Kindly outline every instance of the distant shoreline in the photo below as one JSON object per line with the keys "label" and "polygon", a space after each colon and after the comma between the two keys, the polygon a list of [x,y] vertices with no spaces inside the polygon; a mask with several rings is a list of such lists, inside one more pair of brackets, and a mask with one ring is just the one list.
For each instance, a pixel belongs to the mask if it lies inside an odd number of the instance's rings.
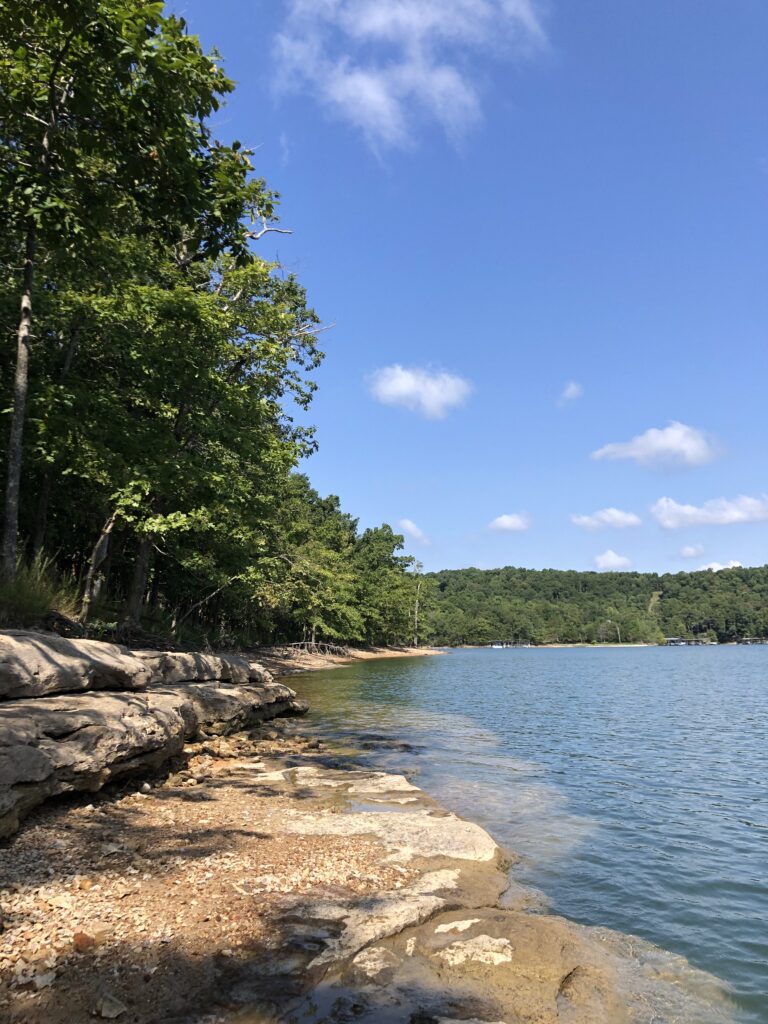
{"label": "distant shoreline", "polygon": [[[655,647],[664,645],[646,642],[610,643],[597,643],[575,642],[573,643],[549,643],[512,645],[501,649],[550,649],[587,648],[592,649],[615,648]],[[500,649],[487,644],[469,645],[470,644],[444,648],[450,650],[485,650]]]}
{"label": "distant shoreline", "polygon": [[[502,649],[508,650],[525,649],[570,649],[580,648],[596,650],[601,649],[632,648],[651,648],[673,646],[678,646],[671,644],[662,644],[646,642],[633,642],[621,643],[615,642],[597,643],[575,642],[573,643],[547,643],[510,646]],[[444,650],[486,650],[499,649],[483,643],[483,645],[458,645],[454,647],[440,648]],[[750,646],[734,641],[727,641],[711,644],[705,644],[687,643],[679,646]]]}

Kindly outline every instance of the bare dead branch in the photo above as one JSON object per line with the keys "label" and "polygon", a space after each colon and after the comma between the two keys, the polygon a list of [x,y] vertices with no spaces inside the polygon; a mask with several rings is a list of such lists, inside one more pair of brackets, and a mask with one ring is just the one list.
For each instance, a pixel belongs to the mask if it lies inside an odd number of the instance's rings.
{"label": "bare dead branch", "polygon": [[242,577],[242,574],[237,574],[229,579],[223,584],[211,593],[193,605],[176,621],[172,622],[172,630],[175,636],[178,629],[191,614],[204,604],[220,593],[228,586]]}
{"label": "bare dead branch", "polygon": [[302,326],[295,332],[297,336],[308,335],[317,335],[334,328],[337,326],[336,322],[329,323],[331,324],[316,326]]}
{"label": "bare dead branch", "polygon": [[258,231],[246,231],[246,237],[252,240],[257,241],[269,233],[276,233],[285,235],[289,235],[293,233],[290,229],[285,229],[274,227],[269,225],[265,217],[260,218],[262,226]]}
{"label": "bare dead branch", "polygon": [[30,111],[21,111],[22,115],[35,122],[42,125],[47,128],[49,124],[44,119],[35,114]]}

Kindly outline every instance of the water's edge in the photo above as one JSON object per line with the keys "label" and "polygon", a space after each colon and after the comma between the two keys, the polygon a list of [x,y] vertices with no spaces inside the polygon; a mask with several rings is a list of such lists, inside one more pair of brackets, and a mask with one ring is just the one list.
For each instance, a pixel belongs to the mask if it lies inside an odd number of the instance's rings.
{"label": "water's edge", "polygon": [[[423,699],[418,708],[419,724],[413,725],[413,706],[388,694],[394,705],[382,716],[379,706],[366,723],[360,720],[359,708],[346,719],[337,706],[331,715],[318,695],[324,686],[338,689],[338,673],[313,672],[291,680],[302,695],[308,696],[313,707],[311,725],[324,735],[354,750],[366,765],[385,771],[401,771],[452,811],[478,823],[506,848],[513,847],[517,858],[510,876],[510,900],[523,902],[533,912],[546,912],[551,906],[549,879],[555,873],[549,862],[569,857],[569,847],[582,844],[596,824],[585,815],[574,812],[566,795],[544,778],[539,764],[505,757],[505,767],[526,781],[521,788],[524,799],[513,807],[504,807],[505,793],[476,779],[468,788],[444,768],[462,757],[458,742],[454,751],[450,748],[458,727],[467,734],[461,739],[483,771],[493,772],[498,753],[488,754],[489,747],[497,743],[497,738],[469,718],[456,722],[449,714],[426,710]],[[699,978],[691,987],[691,998],[701,999],[701,977],[707,977],[708,998],[712,1003],[713,1020],[763,1021],[761,1013],[734,1005],[734,1015],[727,1014],[721,995],[730,989],[726,981],[718,981],[709,973],[689,968]],[[656,959],[681,962],[679,954],[648,943],[647,927],[643,938],[635,939],[633,931],[616,927],[613,920],[603,920],[593,915],[573,914],[558,904],[557,914],[593,926],[609,925],[610,934],[622,934],[629,947],[653,949]],[[545,835],[531,836],[531,829],[540,826],[544,817],[548,824]],[[369,684],[376,665],[370,662],[364,669]],[[518,831],[522,842],[509,842],[510,829]],[[369,699],[364,706],[369,713],[373,705]],[[505,828],[497,827],[506,814]]]}

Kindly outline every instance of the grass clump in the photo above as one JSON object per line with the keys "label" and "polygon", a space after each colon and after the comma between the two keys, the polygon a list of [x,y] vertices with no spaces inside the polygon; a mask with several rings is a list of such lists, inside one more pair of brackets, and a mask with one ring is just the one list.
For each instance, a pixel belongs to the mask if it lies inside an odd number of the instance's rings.
{"label": "grass clump", "polygon": [[51,612],[56,612],[71,618],[76,616],[78,611],[77,589],[73,582],[64,579],[56,571],[50,559],[44,556],[37,556],[30,564],[19,558],[15,579],[11,581],[0,580],[0,628],[23,628],[40,626]]}

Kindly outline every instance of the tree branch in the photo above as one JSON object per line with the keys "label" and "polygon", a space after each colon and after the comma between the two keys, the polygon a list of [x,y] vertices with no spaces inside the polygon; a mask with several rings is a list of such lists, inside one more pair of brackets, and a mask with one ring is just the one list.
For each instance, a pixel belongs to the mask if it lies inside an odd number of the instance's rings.
{"label": "tree branch", "polygon": [[213,592],[191,606],[181,618],[172,623],[172,631],[175,636],[178,629],[189,616],[197,609],[217,595],[227,587],[237,580],[241,578],[242,574],[237,574],[229,579]]}
{"label": "tree branch", "polygon": [[264,216],[260,218],[263,227],[257,231],[246,231],[246,237],[252,240],[257,241],[269,233],[276,233],[285,235],[289,235],[293,233],[291,229],[284,229],[270,226]]}

